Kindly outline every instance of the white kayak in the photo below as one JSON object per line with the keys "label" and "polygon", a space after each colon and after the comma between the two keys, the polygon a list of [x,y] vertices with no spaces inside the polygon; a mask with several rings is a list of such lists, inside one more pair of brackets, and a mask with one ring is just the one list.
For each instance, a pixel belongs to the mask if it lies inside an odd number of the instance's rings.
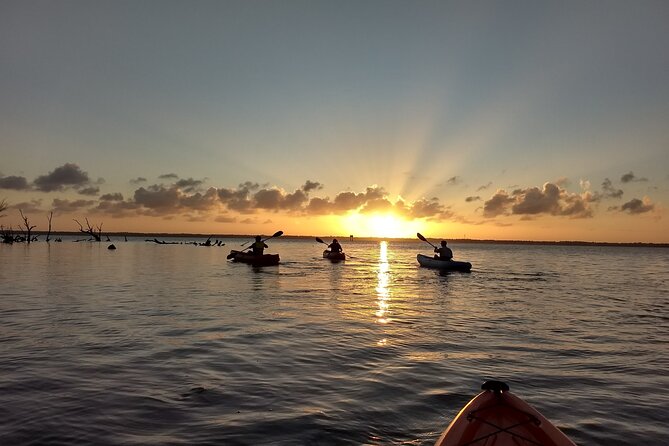
{"label": "white kayak", "polygon": [[422,254],[418,254],[417,259],[420,265],[424,267],[438,269],[448,271],[455,271],[470,272],[472,267],[471,263],[462,261],[444,260],[437,259],[433,257],[427,256]]}

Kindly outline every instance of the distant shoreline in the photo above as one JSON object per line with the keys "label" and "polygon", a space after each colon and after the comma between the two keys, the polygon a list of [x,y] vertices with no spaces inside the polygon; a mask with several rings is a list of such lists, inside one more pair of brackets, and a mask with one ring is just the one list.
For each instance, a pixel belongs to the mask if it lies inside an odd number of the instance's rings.
{"label": "distant shoreline", "polygon": [[[451,243],[474,244],[526,245],[584,246],[636,247],[669,248],[669,243],[627,242],[600,242],[578,241],[549,241],[515,240],[471,239],[454,238],[447,240]],[[256,234],[208,234],[186,233],[148,233],[126,232],[107,232],[102,236],[117,237],[127,237],[170,238],[234,238],[253,239]],[[367,237],[353,237],[354,241],[399,241],[403,242],[410,241],[421,241],[417,239],[410,238]],[[57,231],[51,233],[51,237],[62,236],[78,236],[85,237],[86,234],[76,231]],[[315,239],[317,236],[287,235],[283,234],[282,238],[297,239]],[[329,238],[336,237],[348,242],[349,236],[330,236],[318,236],[322,238]],[[34,231],[33,235],[46,235],[47,231]],[[439,238],[435,238],[435,244]]]}

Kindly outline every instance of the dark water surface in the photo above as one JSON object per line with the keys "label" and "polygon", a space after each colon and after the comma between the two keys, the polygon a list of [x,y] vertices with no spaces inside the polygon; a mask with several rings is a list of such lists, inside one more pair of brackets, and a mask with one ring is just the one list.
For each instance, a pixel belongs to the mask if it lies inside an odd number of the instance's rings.
{"label": "dark water surface", "polygon": [[0,246],[0,444],[5,445],[221,445],[270,444],[285,445],[432,444],[457,412],[477,392],[482,381],[493,378],[507,381],[514,392],[538,409],[580,445],[669,444],[669,250],[657,248],[581,247],[464,244],[452,246],[457,259],[472,261],[474,272],[445,274],[418,267],[415,254],[431,252],[422,242],[357,242],[343,244],[351,259],[335,265],[321,258],[322,246],[312,240],[271,240],[270,251],[282,254],[281,266],[258,269],[225,261],[230,247],[238,248],[241,240],[231,239],[225,248],[151,244],[141,241],[115,242],[119,250],[107,251],[107,243],[44,243]]}

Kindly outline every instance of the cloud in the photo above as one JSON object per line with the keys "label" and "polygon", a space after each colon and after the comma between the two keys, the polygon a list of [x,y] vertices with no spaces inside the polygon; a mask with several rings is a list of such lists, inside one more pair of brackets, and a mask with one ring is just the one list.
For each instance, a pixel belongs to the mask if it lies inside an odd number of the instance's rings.
{"label": "cloud", "polygon": [[99,187],[93,186],[92,186],[77,190],[79,191],[77,192],[82,195],[94,196],[98,195],[99,191],[100,191]]}
{"label": "cloud", "polygon": [[26,178],[21,176],[10,176],[6,177],[0,177],[0,189],[17,190],[29,190],[30,186]]}
{"label": "cloud", "polygon": [[113,218],[121,218],[141,213],[141,206],[131,201],[119,201],[107,200],[105,201],[100,201],[96,209],[98,211],[109,215]]}
{"label": "cloud", "polygon": [[218,215],[214,220],[215,222],[222,223],[233,223],[237,221],[237,218],[233,216],[225,215]]}
{"label": "cloud", "polygon": [[481,191],[489,189],[492,185],[492,182],[489,182],[486,184],[478,187],[476,191],[478,192]]}
{"label": "cloud", "polygon": [[[158,216],[165,218],[179,215],[190,221],[201,220],[207,214],[217,222],[243,222],[237,214],[255,214],[259,211],[270,211],[296,215],[319,215],[344,214],[354,211],[362,213],[382,213],[391,212],[405,218],[416,219],[423,218],[432,220],[453,217],[452,212],[435,198],[406,202],[400,198],[394,201],[390,199],[384,188],[376,185],[369,186],[362,192],[345,191],[338,193],[332,200],[328,197],[309,197],[310,193],[323,187],[320,182],[309,180],[291,193],[276,186],[264,185],[248,181],[233,188],[219,188],[211,187],[204,192],[193,189],[202,185],[203,181],[191,179],[185,180],[178,180],[171,185],[157,184],[137,188],[131,198],[125,200],[122,194],[118,193],[101,195],[96,209],[115,217],[128,215],[134,213],[139,215]],[[192,210],[198,214],[191,214]]]}
{"label": "cloud", "polygon": [[55,198],[52,202],[52,207],[54,211],[59,214],[67,213],[71,213],[78,212],[84,209],[86,209],[96,204],[96,200],[72,200],[74,201],[59,199]]}
{"label": "cloud", "polygon": [[202,180],[196,180],[192,178],[186,179],[181,179],[176,182],[175,186],[187,192],[192,192],[199,189],[205,182]]}
{"label": "cloud", "polygon": [[422,218],[433,219],[446,217],[450,215],[445,208],[436,197],[429,199],[420,199],[415,201],[407,207],[406,215],[411,218],[418,219]]}
{"label": "cloud", "polygon": [[649,197],[644,197],[642,200],[635,198],[625,203],[621,206],[620,210],[624,212],[628,212],[630,214],[640,214],[649,212],[654,210],[655,206],[651,201]]}
{"label": "cloud", "polygon": [[488,200],[484,204],[483,216],[490,218],[509,214],[525,216],[537,216],[542,214],[558,216],[567,216],[573,218],[583,218],[592,217],[592,211],[589,204],[591,196],[589,193],[583,194],[570,193],[555,184],[546,182],[541,189],[534,187],[514,190],[510,195],[504,190],[499,190]]}
{"label": "cloud", "polygon": [[179,202],[179,194],[177,188],[167,188],[161,185],[154,185],[147,188],[141,187],[134,192],[134,201],[139,205],[151,209],[172,209],[176,208]]}
{"label": "cloud", "polygon": [[332,213],[334,208],[332,203],[330,202],[329,198],[323,198],[315,197],[310,199],[308,204],[305,209],[306,213],[314,215],[326,215]]}
{"label": "cloud", "polygon": [[301,189],[306,193],[308,193],[313,190],[319,190],[323,188],[323,186],[321,183],[308,180],[307,180]]}
{"label": "cloud", "polygon": [[529,188],[516,193],[517,199],[511,208],[514,214],[531,214],[549,213],[554,214],[559,211],[560,188],[556,185],[551,183],[545,183],[542,190],[536,187]]}
{"label": "cloud", "polygon": [[177,179],[180,177],[177,174],[173,173],[166,173],[168,174],[163,174],[158,177],[160,179],[170,179],[168,180]]}
{"label": "cloud", "polygon": [[268,210],[272,210],[276,211],[281,210],[296,210],[301,209],[304,204],[308,202],[308,195],[302,188],[296,190],[292,193],[287,193],[283,190],[275,187],[276,188],[265,189],[261,189],[253,195],[253,205],[258,208]]}
{"label": "cloud", "polygon": [[230,210],[247,213],[252,213],[255,211],[252,206],[252,203],[250,199],[250,194],[259,188],[258,183],[246,182],[239,185],[237,189],[218,188],[218,195],[220,202],[226,206]]}
{"label": "cloud", "polygon": [[147,179],[143,177],[137,177],[137,178],[129,180],[130,183],[135,185],[143,183],[147,181]]}
{"label": "cloud", "polygon": [[375,185],[366,188],[365,193],[356,193],[348,191],[339,193],[335,198],[333,204],[333,212],[344,212],[358,209],[365,205],[368,202],[384,198],[388,195],[383,188]]}
{"label": "cloud", "polygon": [[99,197],[101,201],[123,201],[123,195],[120,193],[111,193],[109,194],[105,194]]}
{"label": "cloud", "polygon": [[101,196],[97,210],[116,216],[125,216],[132,212],[142,215],[166,217],[182,213],[186,217],[190,219],[200,219],[201,215],[189,215],[184,213],[192,211],[203,213],[219,209],[221,205],[217,189],[211,188],[204,192],[193,192],[190,187],[194,184],[199,184],[197,179],[182,184],[186,186],[186,191],[178,186],[179,182],[168,186],[161,184],[156,184],[136,189],[132,199],[124,201],[121,193],[107,194]]}
{"label": "cloud", "polygon": [[193,210],[205,212],[219,207],[218,191],[214,188],[210,188],[204,193],[198,192],[191,195],[180,193],[179,196],[179,203],[180,207]]}
{"label": "cloud", "polygon": [[466,203],[467,202],[471,202],[480,201],[481,199],[481,197],[477,195],[478,196],[469,196],[465,198]]}
{"label": "cloud", "polygon": [[612,184],[611,180],[608,178],[604,178],[606,179],[602,182],[603,198],[614,198],[618,199],[622,197],[623,193],[622,189],[615,189]]}
{"label": "cloud", "polygon": [[461,180],[461,178],[457,176],[453,176],[446,181],[447,185],[455,185],[460,184]]}
{"label": "cloud", "polygon": [[376,198],[369,200],[367,200],[360,210],[360,212],[367,213],[372,213],[376,212],[379,213],[391,211],[393,208],[393,204],[386,198]]}
{"label": "cloud", "polygon": [[566,177],[559,177],[555,182],[556,185],[562,188],[565,188],[571,185],[571,181]]}
{"label": "cloud", "polygon": [[638,182],[644,182],[648,181],[647,178],[637,178],[632,171],[629,172],[621,176],[621,183]]}
{"label": "cloud", "polygon": [[21,210],[25,213],[39,213],[46,212],[42,208],[42,199],[35,199],[28,202],[23,202],[8,206],[8,209],[12,209]]}
{"label": "cloud", "polygon": [[490,199],[484,202],[483,214],[485,218],[486,217],[491,218],[507,213],[507,208],[510,204],[514,203],[515,199],[509,196],[505,190],[499,189]]}
{"label": "cloud", "polygon": [[44,192],[61,191],[67,188],[71,187],[75,189],[80,189],[90,187],[91,181],[87,173],[81,170],[77,164],[71,163],[67,163],[62,166],[58,167],[48,174],[37,177],[34,181],[35,188],[40,191]]}

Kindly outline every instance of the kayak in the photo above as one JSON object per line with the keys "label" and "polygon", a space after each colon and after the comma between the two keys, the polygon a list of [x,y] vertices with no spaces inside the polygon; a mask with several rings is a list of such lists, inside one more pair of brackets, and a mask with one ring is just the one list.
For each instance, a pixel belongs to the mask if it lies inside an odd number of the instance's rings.
{"label": "kayak", "polygon": [[279,264],[280,258],[278,254],[264,254],[260,256],[253,255],[252,253],[248,253],[240,251],[232,250],[227,258],[232,260],[234,262],[240,262],[249,264],[255,266],[270,266]]}
{"label": "kayak", "polygon": [[576,446],[573,442],[563,433],[535,409],[516,396],[509,392],[509,386],[500,381],[487,381],[481,387],[484,391],[472,399],[457,415],[435,444],[435,446],[505,446],[509,445],[516,446],[532,445],[537,446]]}
{"label": "kayak", "polygon": [[323,258],[326,258],[334,262],[338,261],[342,261],[346,259],[346,256],[344,252],[333,252],[329,250],[325,250],[324,252],[323,250]]}
{"label": "kayak", "polygon": [[449,271],[458,271],[469,272],[472,267],[471,263],[467,262],[459,261],[434,259],[436,258],[428,256],[422,254],[418,254],[417,259],[420,265],[424,267],[439,269]]}

